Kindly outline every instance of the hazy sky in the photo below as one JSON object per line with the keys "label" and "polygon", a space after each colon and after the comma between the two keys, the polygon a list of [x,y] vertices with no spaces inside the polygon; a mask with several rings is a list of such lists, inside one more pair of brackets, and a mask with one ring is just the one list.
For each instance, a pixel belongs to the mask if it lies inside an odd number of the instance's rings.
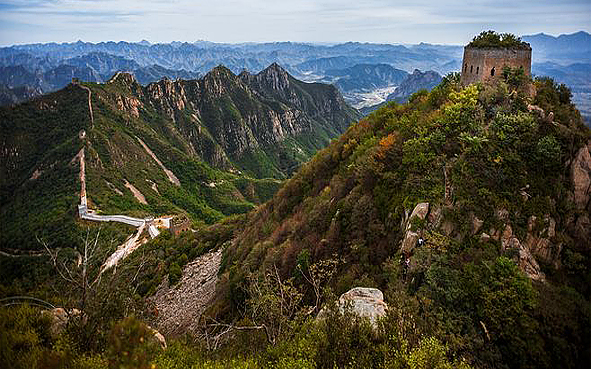
{"label": "hazy sky", "polygon": [[399,43],[416,43],[420,42],[464,44],[482,30],[489,29],[521,35],[542,32],[555,35],[583,30],[591,32],[591,0],[478,0],[470,1],[448,0],[403,0],[397,1],[375,0],[119,0],[0,0],[0,45],[40,42],[107,41],[138,41],[145,39],[151,42],[187,41],[206,40],[220,42],[255,42],[278,41],[315,42],[342,42],[349,41]]}

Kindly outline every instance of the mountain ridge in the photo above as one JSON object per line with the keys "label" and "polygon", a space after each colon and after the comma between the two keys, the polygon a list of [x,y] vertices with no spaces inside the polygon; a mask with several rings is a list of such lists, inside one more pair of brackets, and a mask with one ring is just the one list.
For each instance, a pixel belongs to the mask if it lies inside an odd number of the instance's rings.
{"label": "mountain ridge", "polygon": [[[42,96],[29,102],[0,109],[0,121],[2,125],[0,165],[2,172],[1,191],[2,217],[8,219],[10,213],[23,212],[30,201],[51,202],[51,198],[25,199],[25,191],[41,191],[53,181],[52,172],[62,173],[68,184],[55,187],[66,210],[57,220],[74,228],[74,204],[71,200],[77,191],[70,163],[82,147],[86,149],[88,200],[102,211],[143,216],[168,211],[189,213],[195,221],[211,222],[227,215],[244,212],[267,198],[285,177],[318,149],[322,147],[358,117],[358,113],[346,105],[335,87],[300,83],[277,66],[272,66],[266,75],[263,71],[258,78],[279,74],[289,85],[263,85],[267,90],[247,83],[221,65],[198,80],[161,80],[142,87],[131,73],[118,72],[104,84],[76,82],[57,92]],[[144,143],[159,160],[178,177],[182,186],[176,189],[140,142]],[[15,236],[16,224],[10,223],[2,240],[3,247],[24,238]],[[59,125],[36,132],[48,113],[54,114],[54,121],[65,120]],[[133,185],[147,199],[145,204],[137,202],[126,183]],[[93,121],[88,119],[91,106]],[[69,96],[77,103],[67,103]],[[31,246],[30,240],[22,244]]]}

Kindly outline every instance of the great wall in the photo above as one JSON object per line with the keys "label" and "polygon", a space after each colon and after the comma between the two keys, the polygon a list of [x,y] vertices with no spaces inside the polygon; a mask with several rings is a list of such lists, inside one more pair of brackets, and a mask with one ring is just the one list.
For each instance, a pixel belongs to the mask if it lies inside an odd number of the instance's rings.
{"label": "great wall", "polygon": [[[97,222],[117,222],[129,225],[138,229],[120,246],[119,246],[115,252],[109,256],[102,266],[99,275],[108,269],[116,266],[118,262],[126,257],[143,244],[147,242],[146,238],[141,236],[147,227],[149,236],[153,239],[160,234],[158,227],[166,229],[172,228],[171,217],[164,217],[155,219],[151,217],[147,218],[136,218],[124,215],[100,215],[88,207],[85,162],[85,148],[83,147],[72,161],[78,159],[80,168],[79,179],[81,184],[80,197],[80,203],[78,206],[78,214],[80,219]],[[176,176],[168,169],[163,164],[142,140],[138,138],[137,139],[148,154],[161,168],[172,183],[180,187],[180,182]],[[88,104],[91,123],[92,127],[94,123],[94,119],[91,98],[91,90],[87,87],[82,85],[77,81],[73,81],[73,83],[88,92]],[[82,140],[86,139],[86,131],[81,131],[78,137]]]}

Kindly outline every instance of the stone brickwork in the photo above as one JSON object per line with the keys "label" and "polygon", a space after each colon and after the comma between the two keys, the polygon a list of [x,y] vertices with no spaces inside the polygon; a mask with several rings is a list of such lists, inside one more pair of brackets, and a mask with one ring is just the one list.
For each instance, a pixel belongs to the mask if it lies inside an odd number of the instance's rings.
{"label": "stone brickwork", "polygon": [[531,48],[526,49],[510,48],[481,48],[466,46],[464,49],[461,77],[461,82],[464,86],[481,81],[485,81],[498,78],[502,75],[503,67],[508,66],[512,68],[516,68],[523,67],[524,71],[527,76],[531,76]]}
{"label": "stone brickwork", "polygon": [[177,236],[182,232],[190,230],[191,222],[188,218],[184,217],[176,217],[171,220],[170,227],[170,229],[171,233],[175,236]]}

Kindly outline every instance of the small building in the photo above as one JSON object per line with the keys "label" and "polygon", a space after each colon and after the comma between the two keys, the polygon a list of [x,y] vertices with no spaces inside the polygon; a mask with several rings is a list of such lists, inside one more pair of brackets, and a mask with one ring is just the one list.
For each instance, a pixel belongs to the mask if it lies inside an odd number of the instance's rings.
{"label": "small building", "polygon": [[187,217],[183,216],[174,216],[170,221],[170,231],[174,236],[178,236],[182,232],[190,230],[191,222]]}
{"label": "small building", "polygon": [[473,39],[464,49],[461,76],[461,81],[462,85],[466,86],[473,83],[482,82],[498,79],[502,75],[504,67],[517,68],[523,68],[524,73],[527,77],[531,75],[531,56],[532,50],[529,44],[510,34],[498,34],[492,31],[485,31]]}

